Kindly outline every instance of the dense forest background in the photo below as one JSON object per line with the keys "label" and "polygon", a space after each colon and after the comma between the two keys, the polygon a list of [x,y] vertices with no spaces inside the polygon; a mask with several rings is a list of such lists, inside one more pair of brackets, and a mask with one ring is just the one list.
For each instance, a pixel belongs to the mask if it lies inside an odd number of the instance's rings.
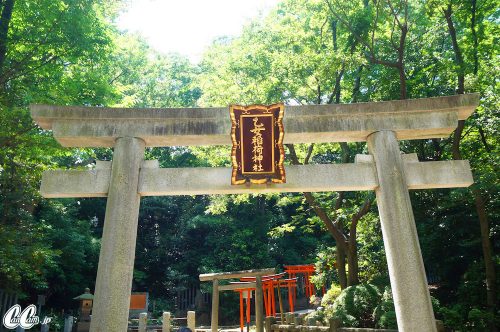
{"label": "dense forest background", "polygon": [[[346,103],[428,97],[478,92],[482,99],[475,113],[447,138],[401,142],[401,149],[407,153],[417,153],[420,161],[456,159],[469,159],[476,182],[471,188],[411,191],[411,198],[437,318],[443,319],[448,327],[464,331],[492,330],[498,322],[498,275],[500,239],[499,151],[500,103],[499,5],[496,0],[350,0],[283,0],[273,11],[246,24],[240,36],[215,39],[197,65],[178,54],[161,54],[150,48],[142,37],[118,30],[114,21],[126,4],[116,0],[1,0],[0,13],[0,289],[16,292],[26,304],[36,302],[36,294],[47,294],[47,307],[58,311],[76,307],[73,297],[94,286],[106,199],[42,199],[38,191],[43,170],[92,168],[97,160],[111,160],[112,149],[63,149],[51,136],[33,123],[27,106],[32,103],[126,107],[185,107],[284,102],[294,104]],[[386,312],[390,312],[387,269],[376,206],[373,193],[341,193],[215,196],[152,197],[142,198],[133,286],[136,291],[148,291],[158,308],[173,310],[175,293],[197,283],[198,273],[281,266],[285,264],[317,263],[317,282],[327,281],[335,290],[376,284],[382,295]],[[161,167],[230,166],[229,146],[153,148],[147,150],[147,159],[159,159]],[[287,146],[287,164],[352,162],[356,153],[367,153],[362,142]],[[390,314],[376,324],[389,327],[396,323]],[[355,316],[346,324],[360,325]]]}

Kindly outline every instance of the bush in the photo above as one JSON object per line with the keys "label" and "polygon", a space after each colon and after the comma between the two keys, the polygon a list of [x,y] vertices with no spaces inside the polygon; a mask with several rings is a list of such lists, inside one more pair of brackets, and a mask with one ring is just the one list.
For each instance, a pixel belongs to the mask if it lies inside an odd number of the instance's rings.
{"label": "bush", "polygon": [[327,319],[332,318],[336,318],[341,320],[344,326],[359,327],[374,327],[374,322],[373,313],[375,309],[380,302],[381,298],[381,294],[377,287],[371,284],[360,284],[362,285],[351,286],[343,290],[338,297],[334,300],[333,304],[325,307],[325,316]]}
{"label": "bush", "polygon": [[455,330],[461,330],[463,327],[465,322],[465,318],[463,314],[463,310],[462,306],[458,305],[455,305],[451,307],[443,307],[440,312],[443,317],[443,321],[444,325]]}
{"label": "bush", "polygon": [[305,316],[305,321],[307,322],[311,320],[315,322],[318,321],[324,323],[328,320],[326,319],[325,318],[325,312],[323,307],[318,307],[317,309],[309,313]]}
{"label": "bush", "polygon": [[490,312],[476,308],[474,308],[469,311],[468,316],[468,321],[469,325],[468,327],[468,331],[487,331],[489,327],[495,324],[494,319],[495,321],[495,316]]}
{"label": "bush", "polygon": [[440,313],[444,316],[444,325],[458,331],[479,332],[488,331],[489,326],[500,324],[495,319],[495,315],[486,310],[475,307],[468,309],[462,305],[458,304],[451,307],[445,307],[441,308]]}
{"label": "bush", "polygon": [[376,327],[382,328],[393,329],[397,329],[397,325],[396,316],[393,298],[392,296],[392,292],[390,287],[386,286],[380,302],[377,306],[374,312],[374,318],[376,323]]}
{"label": "bush", "polygon": [[[374,316],[377,327],[391,329],[397,329],[397,323],[395,310],[391,287],[386,286],[380,302],[374,312]],[[431,296],[431,302],[435,315],[441,314],[441,307],[439,301],[435,298]]]}
{"label": "bush", "polygon": [[330,305],[333,305],[334,302],[338,297],[341,293],[341,289],[339,285],[333,284],[323,297],[321,301],[321,305],[322,307],[326,307]]}
{"label": "bush", "polygon": [[[337,299],[341,292],[340,286],[333,283],[330,288],[321,299],[321,306],[314,311],[306,315],[305,319],[310,320],[319,321],[328,324],[328,318],[332,317],[331,315],[328,317],[324,316],[326,315],[325,308],[331,308],[335,300]],[[310,303],[316,302],[317,298],[313,295],[311,299]]]}

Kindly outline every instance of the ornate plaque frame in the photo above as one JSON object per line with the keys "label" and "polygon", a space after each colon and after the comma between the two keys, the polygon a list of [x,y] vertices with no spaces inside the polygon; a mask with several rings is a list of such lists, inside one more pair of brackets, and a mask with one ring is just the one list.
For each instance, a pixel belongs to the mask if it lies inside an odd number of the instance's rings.
{"label": "ornate plaque frame", "polygon": [[280,103],[267,106],[263,105],[254,105],[248,106],[230,105],[232,152],[231,150],[232,169],[231,184],[235,185],[249,182],[257,184],[272,183],[286,183],[285,171],[283,166],[285,154],[283,146],[284,129],[283,125],[284,105]]}

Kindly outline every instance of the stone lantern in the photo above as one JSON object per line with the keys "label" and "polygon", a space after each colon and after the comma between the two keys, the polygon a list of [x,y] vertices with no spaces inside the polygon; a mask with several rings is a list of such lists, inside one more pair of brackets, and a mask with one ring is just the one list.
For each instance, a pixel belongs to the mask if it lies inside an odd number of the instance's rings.
{"label": "stone lantern", "polygon": [[80,301],[79,312],[79,321],[77,327],[77,332],[89,331],[90,327],[91,315],[92,308],[94,295],[90,293],[90,289],[86,288],[84,293],[74,298],[74,300]]}

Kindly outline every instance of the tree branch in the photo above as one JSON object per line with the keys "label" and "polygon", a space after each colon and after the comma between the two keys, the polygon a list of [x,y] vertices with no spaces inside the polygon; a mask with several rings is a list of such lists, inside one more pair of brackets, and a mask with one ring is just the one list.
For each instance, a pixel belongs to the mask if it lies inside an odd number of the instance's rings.
{"label": "tree branch", "polygon": [[304,161],[304,165],[308,164],[309,162],[309,160],[312,154],[314,146],[314,143],[311,143],[308,148],[308,151],[306,157]]}
{"label": "tree branch", "polygon": [[[309,206],[313,209],[316,214],[322,221],[329,232],[335,240],[338,246],[345,251],[347,251],[347,238],[344,234],[331,219],[326,212],[316,201],[312,193],[308,192],[302,192]],[[299,161],[293,144],[288,144],[286,145],[289,150],[292,164],[297,165],[302,165]],[[308,156],[312,149],[313,145],[311,144],[309,147]]]}
{"label": "tree branch", "polygon": [[392,5],[390,0],[385,1],[387,2],[395,19],[395,20],[400,28],[401,30],[403,27],[400,21],[399,21],[397,13],[395,11],[393,6]]}

